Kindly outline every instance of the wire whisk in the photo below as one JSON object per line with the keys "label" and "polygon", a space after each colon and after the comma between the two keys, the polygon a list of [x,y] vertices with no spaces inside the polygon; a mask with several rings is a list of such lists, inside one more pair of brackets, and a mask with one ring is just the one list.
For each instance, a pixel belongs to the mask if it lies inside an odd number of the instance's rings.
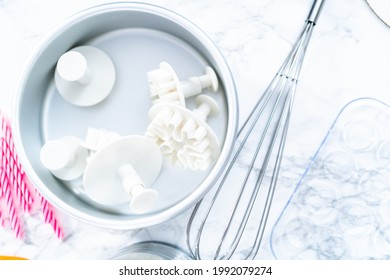
{"label": "wire whisk", "polygon": [[[233,155],[224,170],[216,185],[194,208],[187,225],[187,244],[194,258],[199,259],[254,259],[261,245],[276,186],[288,130],[297,82],[300,71],[313,28],[316,23],[324,2],[315,0],[311,8],[302,30],[292,49],[286,59],[238,133]],[[221,224],[225,225],[221,231]]]}

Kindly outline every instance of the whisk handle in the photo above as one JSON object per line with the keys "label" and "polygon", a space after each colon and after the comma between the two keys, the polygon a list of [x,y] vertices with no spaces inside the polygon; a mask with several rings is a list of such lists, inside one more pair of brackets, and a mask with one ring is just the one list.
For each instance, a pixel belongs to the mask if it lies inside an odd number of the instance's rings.
{"label": "whisk handle", "polygon": [[325,1],[326,0],[314,0],[314,1],[311,8],[307,18],[306,20],[307,22],[311,22],[315,24],[316,24],[317,20],[322,9],[323,5]]}

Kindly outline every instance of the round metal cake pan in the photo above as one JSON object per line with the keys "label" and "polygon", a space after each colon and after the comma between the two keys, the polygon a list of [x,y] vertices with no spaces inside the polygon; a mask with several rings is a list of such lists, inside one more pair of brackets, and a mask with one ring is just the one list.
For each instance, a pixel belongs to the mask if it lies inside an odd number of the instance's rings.
{"label": "round metal cake pan", "polygon": [[[161,223],[178,215],[192,206],[204,196],[217,180],[230,154],[235,139],[238,121],[238,108],[236,91],[233,78],[225,59],[207,35],[187,19],[165,8],[147,4],[128,2],[101,5],[85,10],[71,17],[45,38],[37,51],[27,65],[16,94],[13,119],[15,144],[25,171],[32,182],[48,201],[63,212],[84,222],[105,227],[119,229],[135,229]],[[84,140],[88,127],[102,128],[118,132],[123,135],[143,135],[149,122],[148,114],[151,104],[147,83],[146,72],[156,69],[160,61],[167,61],[175,68],[179,76],[184,78],[201,74],[206,65],[213,67],[219,79],[220,87],[216,93],[206,93],[214,97],[220,106],[221,112],[207,121],[216,134],[221,144],[221,152],[219,157],[209,169],[201,172],[185,170],[170,166],[165,161],[160,175],[152,187],[160,193],[159,203],[153,210],[145,214],[133,214],[128,212],[128,205],[103,206],[92,202],[83,193],[82,179],[69,182],[64,182],[55,178],[40,162],[40,150],[44,143],[69,134]],[[92,45],[105,51],[112,59],[116,69],[116,82],[110,96],[99,104],[89,107],[77,107],[64,100],[57,91],[54,82],[54,69],[59,58],[65,51],[81,45]],[[194,107],[194,102],[191,97],[187,102],[188,107]]]}
{"label": "round metal cake pan", "polygon": [[144,242],[136,243],[125,247],[120,250],[110,259],[115,260],[193,260],[193,257],[188,254],[180,248],[171,244],[166,243],[157,241],[146,241]]}

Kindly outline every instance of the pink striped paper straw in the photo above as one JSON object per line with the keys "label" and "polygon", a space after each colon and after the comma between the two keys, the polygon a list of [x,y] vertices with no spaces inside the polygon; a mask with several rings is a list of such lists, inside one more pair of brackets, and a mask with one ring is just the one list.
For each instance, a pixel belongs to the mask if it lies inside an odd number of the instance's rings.
{"label": "pink striped paper straw", "polygon": [[[20,219],[18,213],[18,206],[15,202],[15,199],[13,194],[12,171],[10,168],[10,160],[13,164],[13,160],[11,160],[11,155],[9,147],[7,140],[11,135],[9,131],[9,126],[2,114],[1,116],[1,143],[0,141],[1,149],[0,175],[1,197],[4,202],[5,200],[5,208],[3,203],[0,205],[4,208],[1,211],[3,216],[4,209],[8,212],[11,228],[15,233],[17,238],[21,238],[23,234]],[[4,219],[2,216],[1,221],[2,226],[4,226]]]}
{"label": "pink striped paper straw", "polygon": [[7,210],[2,208],[4,207],[4,199],[5,185],[7,181],[6,178],[6,173],[3,167],[5,164],[4,165],[5,157],[1,154],[3,154],[3,150],[2,148],[3,144],[2,143],[3,141],[0,142],[1,148],[1,152],[0,153],[1,157],[0,166],[0,223],[2,227],[5,225],[5,221],[3,215],[3,210]]}
{"label": "pink striped paper straw", "polygon": [[[5,223],[3,215],[2,203],[3,199],[3,184],[1,182],[3,181],[0,177],[0,226],[4,227]],[[2,178],[2,175],[0,172],[1,176]]]}
{"label": "pink striped paper straw", "polygon": [[32,199],[29,193],[24,194],[23,189],[19,184],[21,183],[20,179],[21,175],[19,170],[15,167],[14,161],[9,152],[7,148],[8,144],[6,143],[5,139],[2,139],[2,159],[3,157],[2,165],[3,171],[7,176],[10,182],[9,181],[10,186],[14,186],[13,190],[16,194],[18,203],[22,205],[23,209],[28,212],[30,208],[30,204],[32,203]]}
{"label": "pink striped paper straw", "polygon": [[2,192],[6,203],[9,216],[10,223],[11,225],[11,229],[13,229],[17,238],[22,238],[23,234],[22,228],[19,216],[17,212],[17,209],[14,202],[14,199],[9,181],[6,172],[4,172],[5,176],[2,176],[2,180],[1,182],[2,188]]}
{"label": "pink striped paper straw", "polygon": [[45,198],[38,193],[29,180],[23,169],[18,157],[13,140],[11,125],[8,119],[0,111],[0,146],[0,157],[1,155],[0,164],[0,225],[4,227],[5,221],[3,214],[7,212],[10,221],[11,227],[14,231],[17,237],[21,238],[23,235],[22,225],[20,220],[18,211],[20,206],[24,212],[30,212],[35,200],[38,200],[43,214],[45,223],[50,224],[58,238],[63,238],[64,234],[54,213],[53,207],[47,202]]}
{"label": "pink striped paper straw", "polygon": [[2,212],[1,207],[0,209],[0,226],[3,227],[4,227],[4,223],[5,224]]}
{"label": "pink striped paper straw", "polygon": [[[35,192],[34,192],[36,196],[42,211],[45,223],[50,224],[55,234],[59,239],[63,239],[64,237],[64,233],[57,218],[55,214],[55,210],[54,209],[48,201],[35,189]],[[28,189],[32,190],[33,188],[32,184],[24,172],[24,178],[23,180],[26,187]]]}
{"label": "pink striped paper straw", "polygon": [[38,193],[38,196],[41,198],[39,199],[42,209],[42,210],[44,217],[44,221],[52,226],[53,229],[56,235],[59,239],[63,239],[64,238],[64,234],[62,228],[60,227],[58,222],[54,214],[54,211],[52,207],[43,196]]}
{"label": "pink striped paper straw", "polygon": [[16,187],[15,189],[19,203],[22,205],[24,211],[28,212],[31,210],[33,202],[32,192],[27,186],[24,180],[24,173],[19,162],[15,149],[12,137],[12,133],[10,125],[8,121],[3,117],[2,120],[2,125],[4,136],[2,143],[3,166],[7,168],[7,174],[9,174],[9,180],[11,181],[11,185]]}

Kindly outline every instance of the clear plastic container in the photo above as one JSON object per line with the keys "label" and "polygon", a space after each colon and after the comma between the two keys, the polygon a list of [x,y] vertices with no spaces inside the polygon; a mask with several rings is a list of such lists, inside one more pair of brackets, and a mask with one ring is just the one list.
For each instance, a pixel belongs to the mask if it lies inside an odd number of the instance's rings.
{"label": "clear plastic container", "polygon": [[270,240],[272,253],[278,259],[390,259],[390,106],[378,100],[370,98],[358,98],[345,105],[337,116],[299,181],[294,191],[272,229]]}

